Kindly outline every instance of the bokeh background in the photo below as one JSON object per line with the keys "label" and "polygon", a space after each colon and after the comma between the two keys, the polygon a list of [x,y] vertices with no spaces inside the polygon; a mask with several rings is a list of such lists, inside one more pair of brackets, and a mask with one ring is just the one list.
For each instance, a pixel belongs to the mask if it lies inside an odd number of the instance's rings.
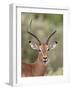
{"label": "bokeh background", "polygon": [[22,12],[21,15],[21,56],[22,54],[21,58],[22,62],[31,63],[33,63],[37,57],[38,53],[37,51],[32,49],[29,44],[29,40],[34,41],[32,42],[38,43],[32,36],[27,33],[27,31],[29,27],[30,20],[32,19],[31,30],[31,32],[35,34],[41,41],[41,42],[45,42],[50,34],[55,30],[57,31],[56,33],[51,39],[49,43],[51,44],[54,40],[57,40],[58,43],[56,48],[50,51],[49,52],[48,57],[49,61],[48,70],[48,75],[52,76],[63,75],[63,15],[61,14],[50,14],[34,13],[26,13]]}

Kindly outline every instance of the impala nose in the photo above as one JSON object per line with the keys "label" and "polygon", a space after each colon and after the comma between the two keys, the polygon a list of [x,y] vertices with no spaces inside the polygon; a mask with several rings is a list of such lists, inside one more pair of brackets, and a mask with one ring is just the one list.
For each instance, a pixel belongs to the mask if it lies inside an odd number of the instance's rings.
{"label": "impala nose", "polygon": [[43,57],[43,59],[47,59],[47,57]]}

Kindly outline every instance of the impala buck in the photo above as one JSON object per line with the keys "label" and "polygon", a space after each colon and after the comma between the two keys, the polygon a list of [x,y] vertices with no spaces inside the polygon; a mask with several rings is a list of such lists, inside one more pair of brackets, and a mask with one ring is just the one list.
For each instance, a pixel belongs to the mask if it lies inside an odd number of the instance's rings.
{"label": "impala buck", "polygon": [[38,42],[40,44],[37,45],[36,43],[32,43],[30,40],[29,43],[32,49],[39,51],[38,52],[38,57],[36,58],[34,63],[29,63],[31,64],[25,63],[22,62],[22,69],[21,74],[22,72],[22,77],[35,76],[43,76],[47,74],[48,72],[47,67],[48,69],[48,50],[49,52],[51,48],[52,49],[56,47],[57,42],[55,40],[53,44],[49,46],[48,43],[49,45],[49,41],[52,36],[57,32],[55,30],[52,34],[51,32],[51,36],[50,34],[46,42],[45,43],[41,43],[41,42],[38,38],[37,36],[30,32],[31,26],[31,22],[30,22],[28,34],[35,38]]}

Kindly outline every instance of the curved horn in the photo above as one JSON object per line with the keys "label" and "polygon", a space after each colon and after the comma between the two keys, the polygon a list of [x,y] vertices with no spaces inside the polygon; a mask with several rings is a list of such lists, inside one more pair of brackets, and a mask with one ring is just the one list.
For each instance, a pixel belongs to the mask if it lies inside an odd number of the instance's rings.
{"label": "curved horn", "polygon": [[46,42],[47,45],[50,39],[56,32],[56,29],[48,38]]}
{"label": "curved horn", "polygon": [[34,39],[35,37],[41,46],[41,43],[37,36],[30,32],[31,30],[31,26],[32,20],[31,20],[29,25],[28,32],[28,33],[34,37]]}
{"label": "curved horn", "polygon": [[40,45],[41,45],[41,43],[39,39],[36,37],[38,36],[36,36],[30,32],[27,32],[31,35],[35,38],[36,38]]}
{"label": "curved horn", "polygon": [[31,27],[32,19],[31,20],[28,28],[28,32],[32,31],[31,30]]}

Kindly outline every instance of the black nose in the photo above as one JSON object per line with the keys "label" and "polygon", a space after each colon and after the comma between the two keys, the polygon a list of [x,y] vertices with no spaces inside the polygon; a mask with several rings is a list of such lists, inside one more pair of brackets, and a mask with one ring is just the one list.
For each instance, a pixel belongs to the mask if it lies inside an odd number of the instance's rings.
{"label": "black nose", "polygon": [[47,59],[47,57],[43,57],[43,59]]}

